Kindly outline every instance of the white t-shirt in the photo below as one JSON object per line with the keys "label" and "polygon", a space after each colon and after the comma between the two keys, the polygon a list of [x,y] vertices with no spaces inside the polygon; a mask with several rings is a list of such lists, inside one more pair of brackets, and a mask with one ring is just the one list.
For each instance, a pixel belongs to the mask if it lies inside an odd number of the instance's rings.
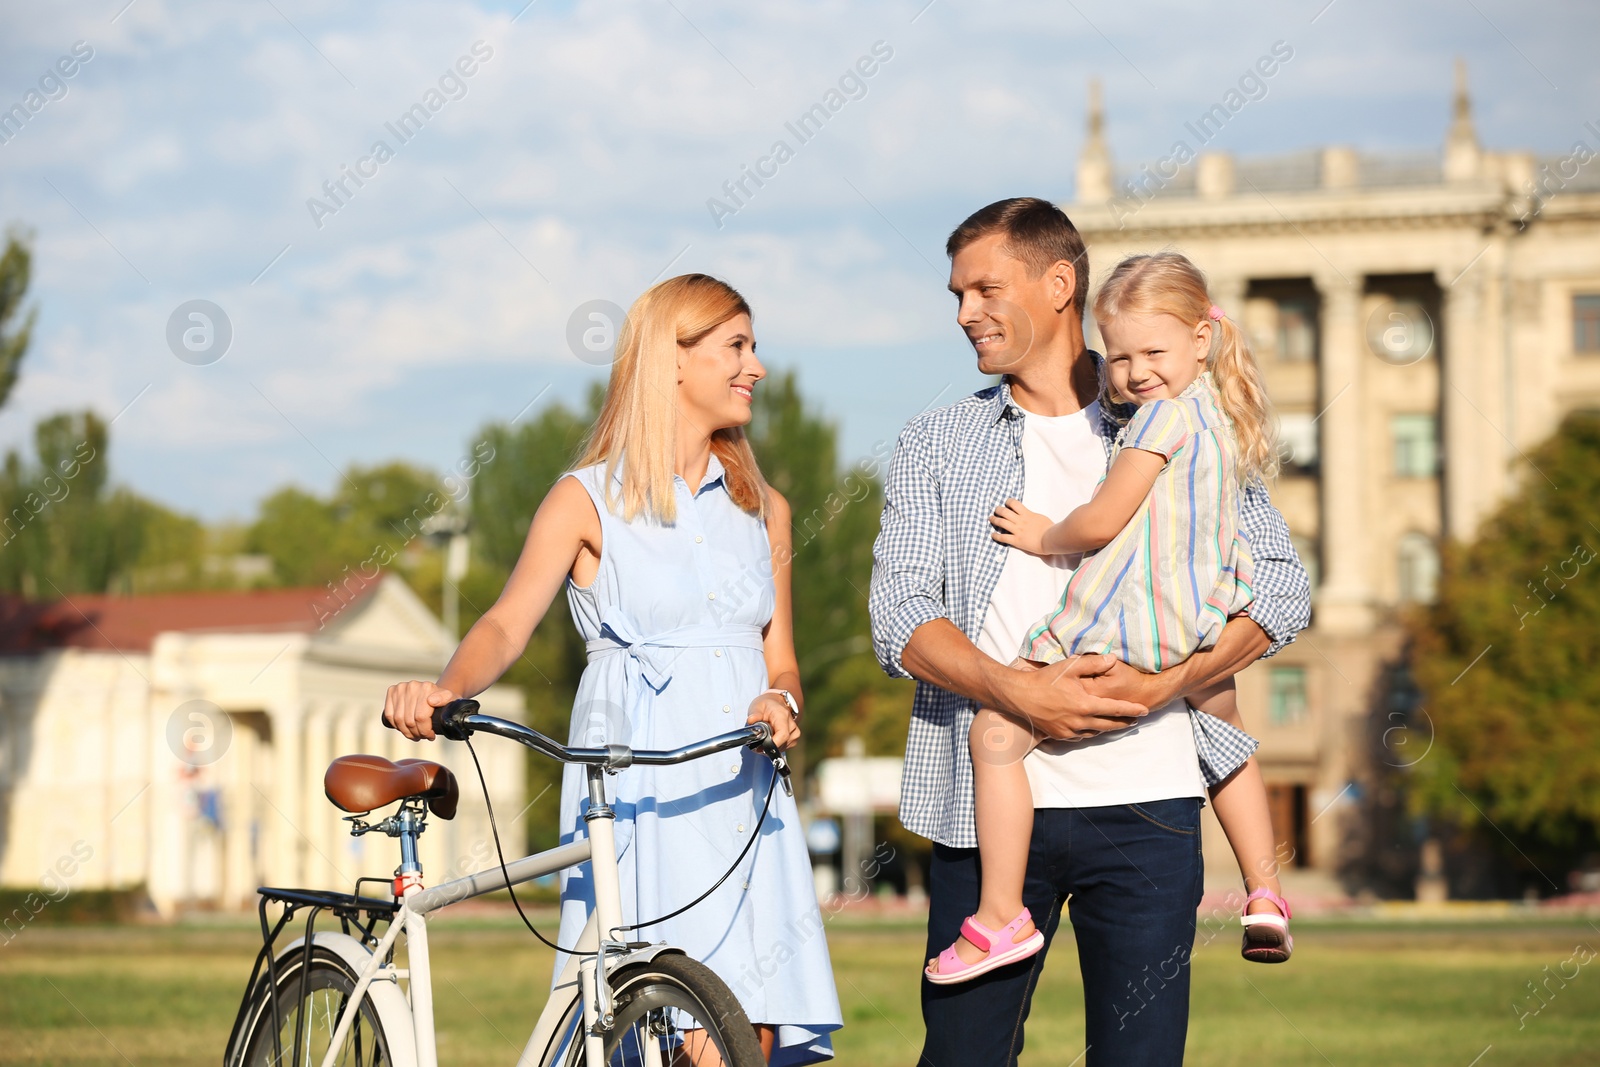
{"label": "white t-shirt", "polygon": [[[1109,806],[1185,797],[1203,797],[1205,792],[1185,703],[1179,700],[1147,715],[1138,725],[1085,741],[1044,741],[1024,760],[1036,808]],[[1023,505],[1056,521],[1090,499],[1107,466],[1106,449],[1098,433],[1101,419],[1098,402],[1077,413],[1056,418],[1025,413],[1022,441],[1024,469]],[[1028,631],[1057,605],[1080,559],[1076,556],[1038,557],[1009,547],[976,644],[980,650],[1005,664],[1014,660]]]}

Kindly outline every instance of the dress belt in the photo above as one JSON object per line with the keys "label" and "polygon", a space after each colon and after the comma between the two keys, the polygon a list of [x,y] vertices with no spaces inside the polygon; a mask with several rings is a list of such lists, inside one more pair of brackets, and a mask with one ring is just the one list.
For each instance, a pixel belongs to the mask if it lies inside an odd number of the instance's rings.
{"label": "dress belt", "polygon": [[617,653],[627,654],[638,676],[657,693],[671,680],[673,663],[681,651],[688,648],[737,647],[762,651],[764,647],[761,629],[754,626],[720,626],[705,624],[681,627],[642,637],[628,618],[620,612],[608,610],[603,617],[601,637],[585,642],[590,663]]}

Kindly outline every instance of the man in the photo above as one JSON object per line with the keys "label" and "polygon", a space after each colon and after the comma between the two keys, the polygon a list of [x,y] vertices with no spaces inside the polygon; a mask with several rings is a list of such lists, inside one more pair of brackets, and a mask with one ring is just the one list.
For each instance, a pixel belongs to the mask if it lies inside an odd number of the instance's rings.
{"label": "man", "polygon": [[901,433],[888,475],[870,597],[875,650],[887,673],[919,680],[909,730],[900,816],[905,827],[932,840],[928,958],[955,942],[963,919],[977,910],[980,889],[968,732],[977,705],[1025,716],[1047,740],[1025,758],[1036,810],[1024,900],[1047,939],[1044,952],[961,985],[922,984],[926,1067],[1015,1064],[1031,995],[1066,903],[1077,944],[1085,992],[1087,1063],[1126,1067],[1181,1064],[1187,1028],[1190,953],[1202,886],[1199,828],[1203,787],[1183,695],[1220,681],[1291,640],[1309,619],[1309,587],[1283,521],[1258,484],[1245,492],[1242,523],[1256,561],[1256,596],[1248,617],[1231,618],[1214,647],[1158,675],[1145,675],[1109,657],[1082,657],[1031,672],[1009,668],[1028,628],[1057,605],[1077,559],[1033,557],[994,542],[988,516],[1009,497],[1058,520],[1089,499],[1106,467],[1117,421],[1097,403],[1099,358],[1082,340],[1088,266],[1083,240],[1065,214],[1045,199],[1021,198],[991,203],[961,224],[947,241],[959,324],[973,345],[981,372],[1004,375],[1001,384],[913,419]]}

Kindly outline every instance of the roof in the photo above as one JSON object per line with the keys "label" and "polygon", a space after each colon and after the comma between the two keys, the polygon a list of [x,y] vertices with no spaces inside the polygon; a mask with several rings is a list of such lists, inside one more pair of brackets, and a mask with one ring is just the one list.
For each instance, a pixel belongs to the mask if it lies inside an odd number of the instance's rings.
{"label": "roof", "polygon": [[[14,596],[0,596],[0,655],[24,654],[59,648],[149,652],[157,635],[166,632],[314,632],[320,620],[341,610],[340,601],[326,588],[309,587],[238,592],[205,592],[126,596],[106,595],[75,595],[52,601],[36,601]],[[343,605],[368,598],[380,583],[370,582]]]}

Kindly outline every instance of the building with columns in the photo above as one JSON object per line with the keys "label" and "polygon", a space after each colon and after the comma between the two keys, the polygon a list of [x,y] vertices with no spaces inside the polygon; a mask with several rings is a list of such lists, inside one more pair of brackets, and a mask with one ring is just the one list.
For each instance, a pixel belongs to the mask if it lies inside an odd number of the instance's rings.
{"label": "building with columns", "polygon": [[[352,889],[357,876],[390,877],[398,863],[398,843],[377,833],[356,839],[323,793],[322,774],[333,757],[354,753],[437,760],[456,772],[463,798],[454,821],[431,818],[419,845],[429,885],[495,863],[482,793],[465,747],[454,743],[411,744],[379,722],[386,687],[403,679],[436,677],[456,643],[450,634],[399,577],[390,575],[336,597],[325,588],[129,596],[76,596],[53,603],[0,600],[0,886],[54,890],[144,889],[160,913],[253,907],[257,885]],[[524,752],[512,743],[491,739],[477,745],[507,849],[525,841]],[[487,713],[522,719],[521,692],[498,685],[479,697]]]}
{"label": "building with columns", "polygon": [[[1281,420],[1286,464],[1272,491],[1314,581],[1314,622],[1294,646],[1240,675],[1240,698],[1247,725],[1259,739],[1279,836],[1303,868],[1340,878],[1348,889],[1405,887],[1415,874],[1419,848],[1394,811],[1393,778],[1426,752],[1429,726],[1408,682],[1400,621],[1407,606],[1432,598],[1444,539],[1469,540],[1526,473],[1522,457],[1550,435],[1570,410],[1600,408],[1600,162],[1600,127],[1575,128],[1573,148],[1558,158],[1485,150],[1475,134],[1464,69],[1457,65],[1453,110],[1442,147],[1405,155],[1369,154],[1341,145],[1270,158],[1236,158],[1179,140],[1167,158],[1122,174],[1115,169],[1097,87],[1091,93],[1088,139],[1078,166],[1076,199],[1063,205],[1088,241],[1092,286],[1128,253],[1181,250],[1207,273],[1215,301],[1246,328]],[[1232,880],[1236,868],[1213,821],[1207,839],[1208,867]]]}

